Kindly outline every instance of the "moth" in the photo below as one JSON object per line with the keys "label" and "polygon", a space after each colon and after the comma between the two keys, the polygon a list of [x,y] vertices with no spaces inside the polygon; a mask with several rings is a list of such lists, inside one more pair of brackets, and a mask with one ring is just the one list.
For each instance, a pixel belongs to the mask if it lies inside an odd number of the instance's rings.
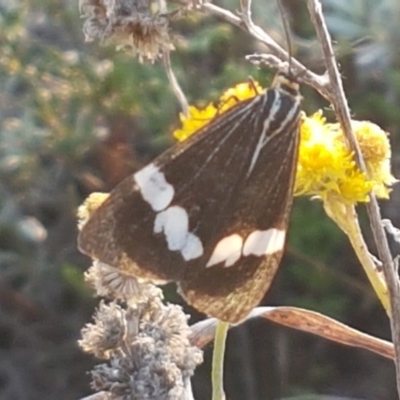
{"label": "moth", "polygon": [[184,299],[199,311],[227,322],[236,323],[244,319],[254,307],[258,305],[269,287],[278,268],[285,244],[288,221],[293,199],[293,189],[298,155],[301,100],[298,83],[290,74],[278,72],[270,88],[252,98],[238,103],[226,112],[217,116],[186,140],[175,145],[142,169],[127,178],[115,188],[82,228],[78,240],[80,250],[91,257],[142,279],[164,283],[175,280]]}

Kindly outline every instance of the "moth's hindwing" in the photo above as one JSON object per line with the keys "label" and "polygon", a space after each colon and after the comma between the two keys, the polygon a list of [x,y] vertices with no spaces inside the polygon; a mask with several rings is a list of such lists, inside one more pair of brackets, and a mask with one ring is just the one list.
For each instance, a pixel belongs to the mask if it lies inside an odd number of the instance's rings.
{"label": "moth's hindwing", "polygon": [[177,281],[184,298],[198,310],[225,321],[236,322],[244,318],[261,300],[269,286],[277,269],[284,247],[288,216],[292,202],[293,184],[297,160],[300,102],[296,96],[273,88],[252,99],[240,103],[215,119],[193,136],[164,153],[152,163],[125,180],[112,191],[109,198],[100,206],[82,228],[79,238],[79,248],[91,257],[140,277],[160,281]]}

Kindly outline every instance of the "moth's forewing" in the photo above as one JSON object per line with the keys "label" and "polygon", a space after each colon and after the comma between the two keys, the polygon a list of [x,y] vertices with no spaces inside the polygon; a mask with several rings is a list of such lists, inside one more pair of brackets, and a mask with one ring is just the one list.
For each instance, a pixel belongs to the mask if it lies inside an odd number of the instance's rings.
{"label": "moth's forewing", "polygon": [[[231,264],[225,260],[212,264],[213,257],[216,248],[224,239],[239,236],[245,240],[252,232],[274,229],[285,233],[292,199],[294,173],[297,160],[298,145],[299,103],[291,96],[282,94],[275,89],[269,89],[266,93],[241,103],[215,119],[193,136],[160,156],[149,166],[158,170],[173,189],[173,197],[167,208],[177,210],[188,219],[188,232],[202,243],[188,258],[182,251],[171,250],[167,232],[157,231],[156,220],[163,210],[155,210],[151,200],[145,200],[140,186],[134,176],[129,177],[114,189],[109,197],[82,228],[79,238],[79,246],[82,251],[94,258],[140,277],[160,281],[178,281],[183,295],[189,303],[204,313],[229,322],[236,322],[244,318],[260,301],[271,282],[282,255],[283,245],[268,254],[241,256]],[[163,222],[173,229],[173,223],[167,218]]]}

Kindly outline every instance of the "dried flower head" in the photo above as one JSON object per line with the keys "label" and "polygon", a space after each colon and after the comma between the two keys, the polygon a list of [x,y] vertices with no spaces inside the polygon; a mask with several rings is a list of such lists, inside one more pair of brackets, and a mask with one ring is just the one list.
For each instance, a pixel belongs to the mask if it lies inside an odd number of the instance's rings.
{"label": "dried flower head", "polygon": [[141,281],[140,279],[131,274],[126,273],[120,269],[118,269],[96,260],[85,274],[85,280],[95,289],[96,295],[103,297],[121,300],[130,304],[139,304],[148,301],[153,298],[158,297],[162,297],[162,291],[153,284]]}
{"label": "dried flower head", "polygon": [[81,330],[82,340],[79,341],[79,344],[84,351],[93,354],[98,358],[105,359],[109,359],[111,355],[117,352],[121,345],[126,333],[126,325],[125,317],[126,311],[114,302],[107,304],[102,301],[94,316],[94,324],[88,324]]}
{"label": "dried flower head", "polygon": [[109,363],[96,366],[92,372],[92,387],[97,391],[106,391],[110,398],[133,399],[156,399],[175,400],[183,398],[183,393],[190,388],[190,378],[193,374],[195,367],[202,362],[202,353],[198,348],[191,346],[188,339],[190,332],[187,322],[187,318],[178,305],[164,305],[160,298],[153,298],[150,302],[140,305],[136,308],[129,307],[125,309],[113,302],[108,305],[102,302],[95,316],[95,323],[87,325],[82,331],[81,347],[86,351],[94,354],[99,357],[109,359]]}
{"label": "dried flower head", "polygon": [[161,55],[163,50],[170,50],[173,48],[168,34],[169,18],[168,14],[153,13],[151,5],[152,0],[80,0],[79,6],[81,15],[86,19],[83,26],[86,41],[100,40],[102,42],[106,42],[111,41],[119,47],[131,47],[135,56],[136,54],[141,62],[147,61],[153,62]]}

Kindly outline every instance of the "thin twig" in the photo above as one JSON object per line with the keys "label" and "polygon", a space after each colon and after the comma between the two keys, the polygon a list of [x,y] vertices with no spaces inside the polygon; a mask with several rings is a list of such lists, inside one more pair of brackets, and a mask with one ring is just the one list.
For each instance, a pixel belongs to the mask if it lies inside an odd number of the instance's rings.
{"label": "thin twig", "polygon": [[[251,18],[251,13],[250,9],[251,5],[250,1],[242,0],[242,10],[239,17],[228,10],[227,10],[210,3],[204,3],[202,8],[209,13],[223,19],[247,32],[252,36],[267,46],[272,54],[259,54],[246,57],[254,63],[263,63],[278,69],[283,70],[287,65],[289,58],[288,53],[269,35],[254,23]],[[291,69],[294,75],[299,77],[302,82],[313,87],[323,96],[328,100],[331,96],[329,83],[326,76],[316,74],[309,70],[297,60],[292,57],[292,62]]]}
{"label": "thin twig", "polygon": [[381,222],[381,223],[383,227],[392,238],[395,242],[400,243],[400,229],[397,228],[393,226],[391,220],[387,219],[383,219]]}
{"label": "thin twig", "polygon": [[220,7],[214,4],[206,2],[202,5],[202,9],[214,15],[219,17],[232,24],[235,25],[240,28],[245,29],[242,19],[230,11]]}
{"label": "thin twig", "polygon": [[[182,111],[186,117],[188,115],[188,103],[184,93],[180,86],[178,81],[174,73],[172,68],[170,54],[170,50],[164,49],[163,52],[163,61],[167,76],[174,92],[180,104]],[[158,0],[158,4],[159,12],[165,14],[168,12],[167,7],[166,0]]]}
{"label": "thin twig", "polygon": [[183,91],[182,90],[174,73],[172,68],[170,56],[170,50],[163,50],[163,59],[164,65],[169,81],[176,96],[180,104],[182,111],[185,116],[188,116],[188,108],[189,110],[188,102]]}
{"label": "thin twig", "polygon": [[[368,175],[362,155],[356,139],[351,127],[350,112],[344,92],[342,82],[333,51],[331,39],[323,17],[321,4],[319,0],[307,0],[308,8],[320,42],[322,46],[331,86],[335,95],[331,100],[337,116],[343,130],[355,155],[356,161],[361,171]],[[395,273],[394,265],[385,234],[381,222],[380,210],[375,196],[371,193],[369,196],[369,201],[367,208],[371,226],[379,256],[383,264],[383,271],[388,286],[391,308],[391,328],[396,357],[395,357],[397,384],[398,393],[400,393],[400,285],[399,280]]]}
{"label": "thin twig", "polygon": [[88,396],[83,398],[80,399],[82,400],[110,400],[110,397],[108,393],[102,391]]}
{"label": "thin twig", "polygon": [[[329,84],[329,80],[327,75],[318,75],[308,70],[307,69],[307,73],[300,73],[294,68],[291,65],[290,67],[295,76],[298,76],[298,80],[313,88],[322,95],[325,99],[329,100],[332,96],[331,89]],[[280,60],[279,58],[271,54],[254,54],[244,57],[255,65],[263,64],[266,65],[270,68],[283,71],[283,70],[287,70],[289,66],[288,62]]]}

